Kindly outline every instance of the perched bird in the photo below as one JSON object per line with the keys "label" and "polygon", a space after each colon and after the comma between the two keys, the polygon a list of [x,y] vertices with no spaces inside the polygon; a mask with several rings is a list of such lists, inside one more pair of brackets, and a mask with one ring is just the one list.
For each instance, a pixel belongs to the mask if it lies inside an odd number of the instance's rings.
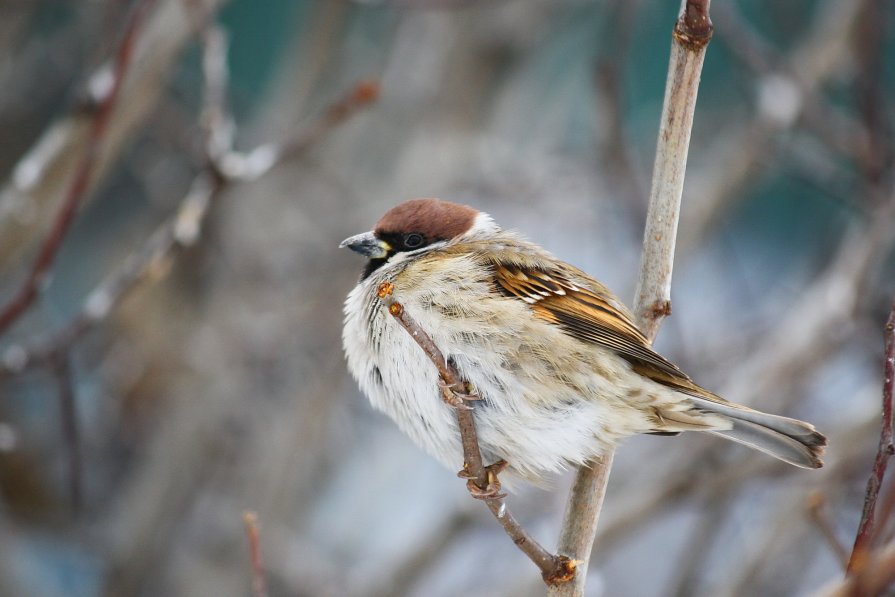
{"label": "perched bird", "polygon": [[442,398],[437,369],[406,330],[384,308],[376,290],[386,280],[394,285],[394,298],[431,338],[481,398],[473,410],[484,461],[506,460],[509,472],[536,483],[549,474],[596,457],[625,437],[642,433],[674,434],[685,431],[705,431],[743,444],[802,468],[819,468],[826,439],[810,423],[760,412],[725,400],[694,383],[683,371],[653,350],[626,307],[598,281],[513,232],[502,230],[489,215],[470,207],[436,199],[413,199],[390,209],[371,231],[347,238],[340,244],[369,258],[359,281],[346,299],[343,343],[350,371],[374,406],[388,415],[419,445],[450,468],[464,463],[455,414]]}

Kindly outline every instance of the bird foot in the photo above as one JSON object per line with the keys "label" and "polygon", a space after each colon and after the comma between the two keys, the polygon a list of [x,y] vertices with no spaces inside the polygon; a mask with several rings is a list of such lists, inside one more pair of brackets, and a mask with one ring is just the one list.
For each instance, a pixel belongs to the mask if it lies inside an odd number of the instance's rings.
{"label": "bird foot", "polygon": [[481,399],[468,382],[461,382],[454,384],[449,384],[439,378],[438,385],[442,393],[443,400],[449,405],[455,408],[465,410],[472,410],[472,407],[465,403],[468,401],[475,401]]}
{"label": "bird foot", "polygon": [[499,481],[498,474],[508,467],[508,461],[500,459],[494,463],[484,467],[486,473],[487,481],[485,487],[480,487],[477,482],[475,477],[471,474],[467,463],[464,463],[463,469],[456,474],[460,477],[467,479],[467,488],[470,494],[473,498],[482,500],[495,499],[506,497],[506,493],[501,493],[501,485]]}

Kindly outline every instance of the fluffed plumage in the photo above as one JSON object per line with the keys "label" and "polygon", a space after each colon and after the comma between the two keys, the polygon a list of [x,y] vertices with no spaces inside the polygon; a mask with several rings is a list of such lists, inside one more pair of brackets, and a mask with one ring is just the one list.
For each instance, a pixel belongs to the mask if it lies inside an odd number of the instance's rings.
{"label": "fluffed plumage", "polygon": [[501,230],[490,217],[469,207],[433,199],[407,201],[390,210],[369,233],[360,234],[342,243],[370,258],[361,279],[346,299],[343,338],[349,369],[375,407],[385,412],[416,442],[449,467],[458,468],[463,460],[454,412],[441,400],[437,371],[412,338],[386,312],[375,292],[381,282],[393,282],[394,296],[481,395],[475,414],[483,455],[487,461],[506,460],[512,473],[537,483],[547,474],[588,461],[628,435],[702,430],[736,441],[803,468],[820,468],[825,438],[808,423],[757,411],[729,402],[697,385],[675,365],[654,351],[624,305],[601,283],[512,232]]}

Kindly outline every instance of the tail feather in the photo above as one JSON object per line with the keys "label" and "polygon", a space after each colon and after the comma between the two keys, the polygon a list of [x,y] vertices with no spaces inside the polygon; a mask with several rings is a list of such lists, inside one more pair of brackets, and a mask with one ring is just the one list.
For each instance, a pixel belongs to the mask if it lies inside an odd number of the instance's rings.
{"label": "tail feather", "polygon": [[794,465],[805,468],[820,468],[823,464],[821,459],[827,442],[825,437],[810,424],[799,420],[765,413],[730,403],[722,403],[691,396],[691,400],[702,410],[721,415],[731,420],[733,428],[726,430],[710,430],[709,432],[724,438],[743,444]]}

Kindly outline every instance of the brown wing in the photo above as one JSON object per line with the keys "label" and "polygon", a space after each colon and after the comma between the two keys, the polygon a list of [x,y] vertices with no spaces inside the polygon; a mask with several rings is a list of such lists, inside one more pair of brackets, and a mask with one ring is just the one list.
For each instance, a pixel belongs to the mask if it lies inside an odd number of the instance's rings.
{"label": "brown wing", "polygon": [[[495,280],[502,293],[527,302],[536,316],[557,325],[570,335],[584,342],[592,343],[614,351],[632,364],[635,371],[660,383],[688,393],[698,392],[700,396],[704,391],[695,384],[676,366],[654,351],[646,337],[635,325],[626,311],[607,291],[601,292],[599,284],[595,281],[586,288],[582,282],[576,284],[570,275],[558,269],[548,270],[536,267],[507,263],[494,263]],[[583,273],[575,277],[581,279],[587,275]]]}

